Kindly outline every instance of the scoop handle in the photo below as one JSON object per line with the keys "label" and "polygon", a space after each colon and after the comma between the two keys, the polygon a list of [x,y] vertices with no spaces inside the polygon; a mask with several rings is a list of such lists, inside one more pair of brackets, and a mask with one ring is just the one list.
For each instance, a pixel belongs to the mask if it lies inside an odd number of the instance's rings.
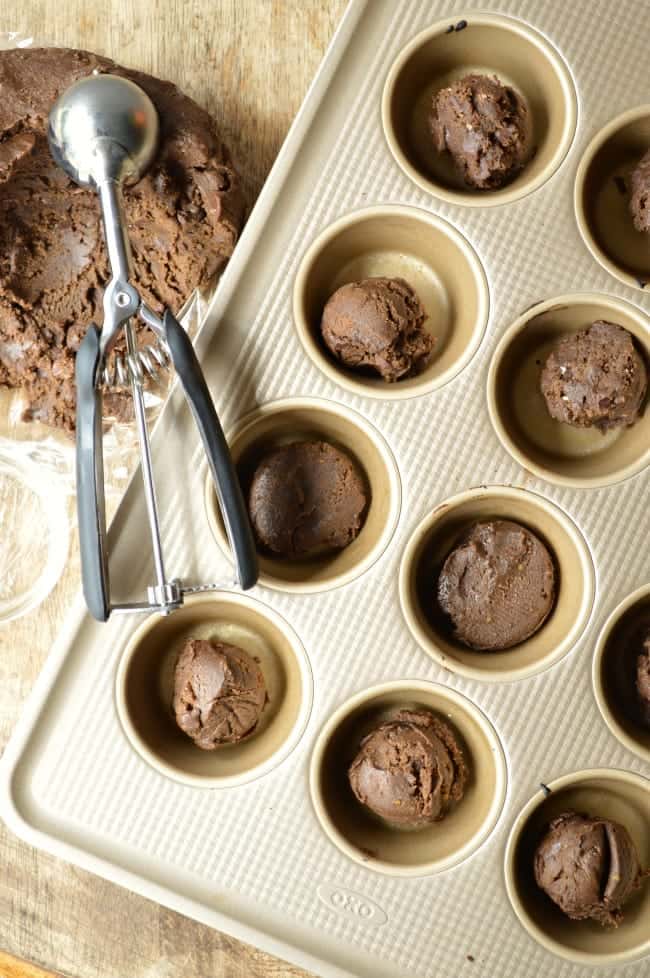
{"label": "scoop handle", "polygon": [[110,613],[107,551],[102,442],[102,391],[96,384],[96,377],[101,358],[99,328],[91,323],[77,352],[75,371],[77,396],[76,409],[76,464],[77,506],[81,559],[82,585],[87,607],[97,621],[106,621]]}
{"label": "scoop handle", "polygon": [[234,556],[240,585],[243,590],[253,587],[258,580],[258,561],[253,535],[238,479],[226,440],[209,390],[192,344],[186,332],[167,309],[163,317],[163,330],[174,367],[178,375],[203,443],[232,551]]}

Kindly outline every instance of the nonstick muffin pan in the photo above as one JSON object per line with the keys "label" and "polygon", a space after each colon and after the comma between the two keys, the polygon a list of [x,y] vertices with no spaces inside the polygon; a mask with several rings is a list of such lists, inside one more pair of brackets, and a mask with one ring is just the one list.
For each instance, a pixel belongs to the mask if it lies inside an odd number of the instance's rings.
{"label": "nonstick muffin pan", "polygon": [[[246,595],[219,591],[189,597],[178,614],[166,617],[149,616],[134,633],[121,659],[116,680],[117,710],[126,735],[144,760],[164,775],[194,787],[223,788],[244,784],[263,776],[286,757],[300,740],[311,711],[313,695],[313,681],[306,653],[295,633],[279,615]],[[222,751],[201,751],[177,728],[171,709],[174,665],[183,646],[189,638],[219,641],[235,645],[254,657],[263,673],[269,700],[254,735]]]}
{"label": "nonstick muffin pan", "polygon": [[650,950],[650,933],[647,922],[650,911],[650,892],[639,889],[627,905],[625,926],[606,930],[593,922],[584,922],[577,927],[569,920],[553,912],[553,907],[531,879],[528,869],[539,835],[550,820],[568,810],[599,814],[625,825],[644,864],[650,859],[650,827],[647,822],[650,803],[650,785],[647,779],[634,773],[615,769],[592,769],[563,776],[541,787],[516,818],[508,839],[506,851],[506,886],[516,914],[526,929],[550,950],[586,965],[611,967],[646,955]]}
{"label": "nonstick muffin pan", "polygon": [[[215,296],[196,345],[244,479],[253,455],[297,432],[325,431],[355,455],[368,481],[377,519],[346,554],[302,569],[263,561],[261,586],[244,599],[229,590],[232,569],[205,491],[206,470],[181,398],[173,391],[153,436],[168,557],[184,576],[217,583],[222,589],[187,606],[191,629],[241,628],[265,642],[271,664],[295,665],[295,687],[273,744],[263,729],[253,757],[216,757],[203,775],[171,746],[164,666],[183,618],[147,623],[117,617],[100,627],[76,605],[2,762],[2,810],[11,827],[29,841],[324,976],[455,978],[460,975],[575,978],[596,972],[640,978],[648,969],[645,903],[635,903],[617,932],[597,932],[580,922],[570,927],[532,888],[528,830],[538,816],[571,799],[621,814],[648,862],[647,806],[650,765],[644,743],[622,723],[608,665],[629,608],[643,607],[650,574],[646,418],[624,435],[581,446],[542,443],[537,407],[522,411],[518,384],[534,341],[577,328],[598,309],[631,328],[641,349],[648,345],[650,294],[594,257],[575,206],[580,164],[610,123],[647,102],[644,80],[649,14],[637,3],[574,3],[505,0],[496,13],[427,0],[352,2]],[[492,660],[470,662],[418,609],[421,578],[460,519],[488,511],[523,521],[548,543],[560,572],[559,603],[530,644]],[[349,721],[353,740],[375,709],[425,703],[446,717],[469,748],[475,784],[438,836],[383,836],[364,846],[362,820],[350,817],[342,773],[351,743],[336,740]],[[422,171],[406,156],[403,123],[386,115],[446,74],[480,66],[523,86],[537,110],[540,153],[508,190],[488,200],[449,184],[450,174]],[[324,294],[349,268],[418,269],[442,311],[428,326],[442,339],[422,387],[384,389],[341,371],[320,346],[314,326]],[[137,487],[127,492],[111,530],[112,578],[127,595],[147,582],[143,504]]]}
{"label": "nonstick muffin pan", "polygon": [[[306,352],[320,369],[339,385],[354,393],[381,399],[403,399],[434,391],[456,376],[469,362],[478,349],[486,327],[489,310],[489,294],[484,269],[469,242],[449,223],[421,210],[394,206],[376,206],[347,215],[326,228],[312,244],[303,258],[295,280],[293,299],[294,321]],[[376,276],[402,277],[415,289],[429,315],[429,329],[435,321],[435,354],[425,369],[394,384],[346,368],[328,352],[320,335],[320,324],[324,305],[331,294],[340,286],[348,282]]]}
{"label": "nonstick muffin pan", "polygon": [[[374,564],[389,544],[398,521],[401,504],[401,487],[398,468],[391,450],[379,432],[359,414],[337,403],[315,398],[293,398],[269,403],[246,416],[228,438],[233,459],[244,492],[247,497],[255,468],[265,453],[299,440],[323,440],[345,451],[355,462],[361,474],[369,501],[361,531],[356,539],[342,550],[303,559],[290,559],[260,553],[260,581],[268,587],[295,593],[312,593],[340,586],[353,580]],[[205,503],[209,525],[222,550],[228,554],[229,548],[212,481],[205,478]]]}

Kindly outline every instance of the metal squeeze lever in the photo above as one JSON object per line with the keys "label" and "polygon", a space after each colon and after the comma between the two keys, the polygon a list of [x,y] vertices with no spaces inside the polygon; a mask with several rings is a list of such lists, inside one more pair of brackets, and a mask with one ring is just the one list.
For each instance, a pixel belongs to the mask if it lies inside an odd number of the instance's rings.
{"label": "metal squeeze lever", "polygon": [[[257,580],[257,558],[250,525],[233,463],[206,383],[189,337],[168,309],[160,320],[143,302],[130,280],[131,255],[121,197],[122,184],[137,182],[151,163],[157,146],[158,118],[154,105],[144,91],[132,82],[117,76],[97,74],[78,81],[61,96],[50,113],[48,137],[54,159],[77,184],[96,188],[100,199],[107,248],[112,275],[104,294],[104,321],[102,329],[91,323],[79,349],[76,361],[77,410],[77,496],[83,587],[88,608],[97,620],[106,621],[111,612],[156,611],[166,615],[182,604],[185,593],[213,589],[213,585],[190,587],[166,576],[144,400],[144,370],[131,317],[138,315],[154,333],[161,348],[161,360],[170,360],[177,372],[203,442],[236,565],[240,587],[251,588]],[[102,440],[102,383],[107,377],[107,359],[123,329],[126,340],[126,368],[132,391],[148,519],[151,533],[156,583],[148,588],[147,601],[116,605],[111,604],[107,553]]]}

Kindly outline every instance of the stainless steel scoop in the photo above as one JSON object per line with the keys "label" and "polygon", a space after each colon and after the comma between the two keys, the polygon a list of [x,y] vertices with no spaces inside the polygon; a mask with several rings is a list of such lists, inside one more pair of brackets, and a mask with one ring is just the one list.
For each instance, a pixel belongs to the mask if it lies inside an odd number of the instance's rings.
{"label": "stainless steel scoop", "polygon": [[[186,586],[166,576],[144,400],[144,370],[131,317],[138,315],[153,331],[161,348],[161,358],[175,367],[203,442],[235,560],[240,587],[248,589],[257,581],[257,559],[250,525],[231,457],[205,380],[187,333],[167,309],[161,319],[146,306],[130,281],[131,255],[122,205],[121,186],[136,182],[150,166],[157,147],[158,119],[155,107],[145,92],[132,82],[114,75],[96,74],[76,82],[57,101],[50,113],[48,134],[51,151],[56,161],[78,185],[94,188],[99,194],[107,249],[112,275],[103,297],[104,321],[101,329],[91,323],[80,346],[76,361],[77,411],[77,500],[84,594],[91,614],[104,622],[112,611],[158,611],[166,615],[182,604],[184,593],[212,589],[213,585]],[[134,403],[147,511],[151,534],[156,583],[148,588],[146,601],[117,605],[111,604],[107,553],[102,446],[102,382],[107,378],[107,359],[123,329],[126,341],[126,366]]]}

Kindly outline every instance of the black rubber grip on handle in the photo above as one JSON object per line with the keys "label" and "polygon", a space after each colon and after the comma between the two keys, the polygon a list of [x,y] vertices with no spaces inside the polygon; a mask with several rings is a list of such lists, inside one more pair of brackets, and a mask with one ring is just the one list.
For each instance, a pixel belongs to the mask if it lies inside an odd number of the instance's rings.
{"label": "black rubber grip on handle", "polygon": [[110,615],[107,553],[102,441],[102,392],[96,385],[96,375],[100,360],[100,330],[91,323],[79,348],[76,359],[76,467],[77,501],[83,593],[89,610],[97,621],[106,621]]}
{"label": "black rubber grip on handle", "polygon": [[245,590],[254,586],[258,578],[258,566],[256,549],[248,515],[235,469],[208,387],[191,342],[184,329],[167,309],[163,318],[164,331],[174,367],[178,375],[203,442],[228,536],[235,560],[240,586]]}

